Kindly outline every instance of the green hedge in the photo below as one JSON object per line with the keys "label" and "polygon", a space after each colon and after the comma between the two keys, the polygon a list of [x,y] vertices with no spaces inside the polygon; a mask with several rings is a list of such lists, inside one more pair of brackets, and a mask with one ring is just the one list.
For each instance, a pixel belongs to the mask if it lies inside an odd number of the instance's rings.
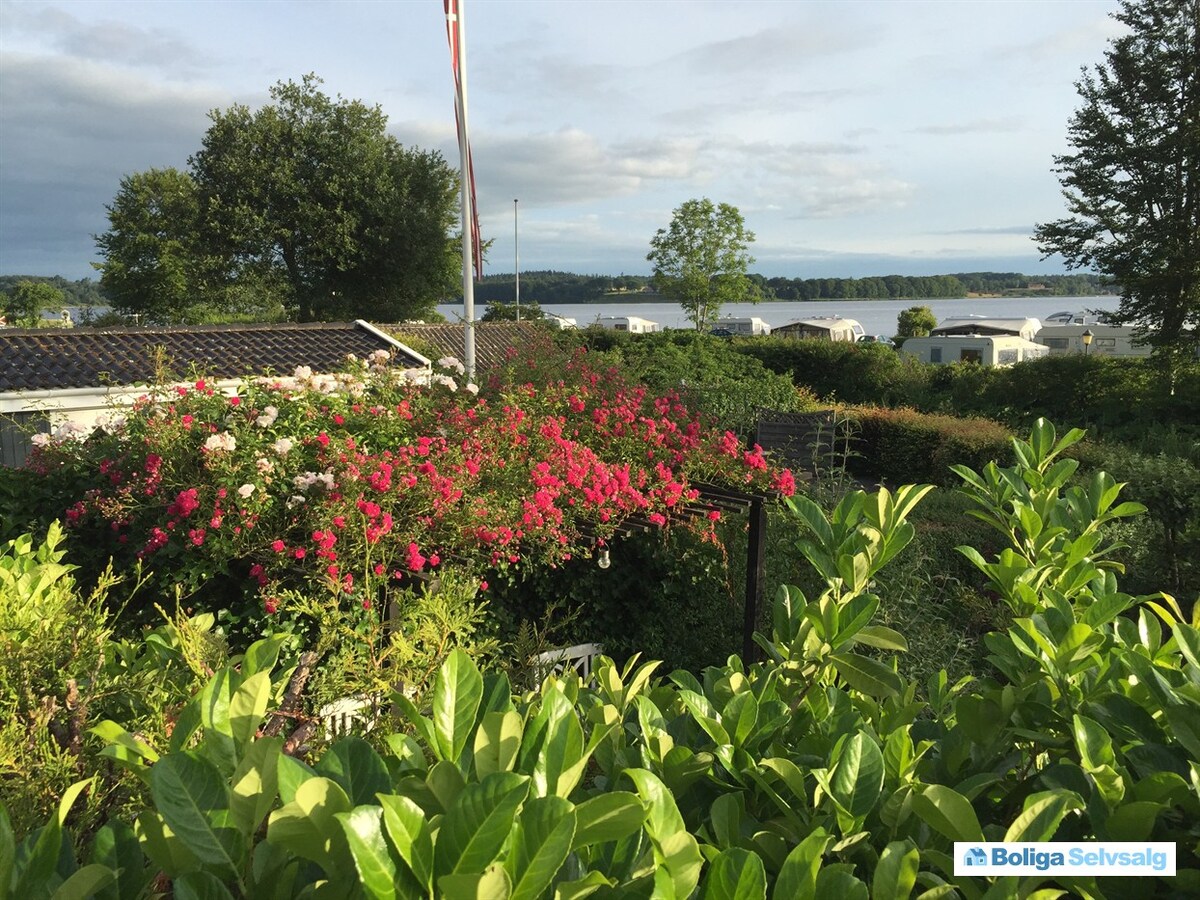
{"label": "green hedge", "polygon": [[914,358],[903,356],[885,345],[766,337],[732,342],[730,346],[735,352],[758,359],[767,369],[780,374],[789,374],[797,386],[806,387],[819,397],[849,403],[881,403],[887,405],[911,402],[910,398],[921,391],[929,376],[928,368]]}
{"label": "green hedge", "polygon": [[1005,466],[1012,462],[1011,432],[1001,425],[988,419],[959,417],[923,413],[909,408],[892,409],[862,405],[845,410],[856,431],[856,454],[851,460],[851,468],[890,483],[924,482],[945,485],[958,483],[948,466],[958,463],[978,469],[992,461]]}
{"label": "green hedge", "polygon": [[1154,360],[1077,355],[1049,356],[1003,369],[969,364],[929,365],[880,345],[766,337],[730,342],[730,350],[758,359],[770,371],[789,374],[795,383],[830,401],[898,407],[907,406],[926,412],[981,416],[1001,421],[1014,428],[1025,428],[1039,417],[1068,422],[1087,428],[1093,437],[1101,435],[1123,440],[1135,439],[1149,428],[1175,426],[1194,439],[1200,438],[1200,366],[1190,366],[1176,374],[1171,384]]}

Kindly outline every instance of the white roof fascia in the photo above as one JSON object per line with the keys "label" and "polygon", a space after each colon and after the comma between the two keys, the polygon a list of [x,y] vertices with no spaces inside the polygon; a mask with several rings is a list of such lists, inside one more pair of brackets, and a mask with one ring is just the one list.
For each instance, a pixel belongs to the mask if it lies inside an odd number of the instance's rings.
{"label": "white roof fascia", "polygon": [[432,361],[385,332],[377,328],[364,320],[357,319],[354,324],[390,344],[414,359],[419,361],[424,368],[432,368]]}
{"label": "white roof fascia", "polygon": [[[0,393],[0,414],[44,410],[79,410],[93,408],[98,409],[113,403],[130,403],[153,392],[153,388],[144,385],[112,385],[71,388],[15,391]],[[225,379],[209,382],[212,388],[231,395],[243,384],[243,379]],[[175,382],[165,388],[187,385],[191,382]]]}

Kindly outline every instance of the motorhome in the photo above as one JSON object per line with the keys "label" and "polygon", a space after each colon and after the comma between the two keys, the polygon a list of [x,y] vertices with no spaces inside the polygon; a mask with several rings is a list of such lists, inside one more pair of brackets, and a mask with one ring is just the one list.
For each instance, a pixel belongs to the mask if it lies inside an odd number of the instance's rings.
{"label": "motorhome", "polygon": [[[1049,326],[1041,330],[1035,340],[1047,347],[1050,355],[1081,354],[1094,354],[1112,357],[1150,357],[1152,347],[1135,339],[1133,327],[1092,323]],[[1090,345],[1086,344],[1084,338],[1085,332],[1091,335]]]}
{"label": "motorhome", "polygon": [[727,332],[732,335],[742,336],[749,335],[769,335],[772,331],[771,326],[760,317],[727,317],[716,320],[713,326],[713,332]]}
{"label": "motorhome", "polygon": [[979,315],[967,315],[946,318],[935,328],[931,330],[930,335],[1005,334],[1016,335],[1031,342],[1042,326],[1040,319],[1027,317],[991,317]]}
{"label": "motorhome", "polygon": [[604,316],[597,319],[595,324],[604,329],[638,334],[658,332],[660,328],[659,323],[636,316]]}
{"label": "motorhome", "polygon": [[1098,315],[1086,312],[1060,311],[1045,317],[1043,323],[1044,327],[1075,324],[1088,325],[1099,323],[1101,319]]}
{"label": "motorhome", "polygon": [[984,334],[944,334],[909,338],[902,343],[901,352],[914,356],[926,363],[943,364],[966,362],[987,366],[1007,366],[1048,355],[1048,347],[1011,334],[988,335]]}
{"label": "motorhome", "polygon": [[825,316],[799,320],[773,329],[772,334],[779,336],[798,338],[813,338],[834,341],[856,342],[865,332],[860,323],[855,320],[834,316]]}

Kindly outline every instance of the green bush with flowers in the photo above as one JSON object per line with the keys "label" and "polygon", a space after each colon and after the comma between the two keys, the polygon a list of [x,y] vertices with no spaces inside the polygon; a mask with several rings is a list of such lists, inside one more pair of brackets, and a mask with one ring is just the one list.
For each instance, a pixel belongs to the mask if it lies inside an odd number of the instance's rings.
{"label": "green bush with flowers", "polygon": [[521,360],[479,389],[463,380],[461,363],[446,357],[434,373],[393,368],[383,352],[365,360],[349,360],[345,372],[324,375],[301,367],[291,374],[250,379],[229,397],[200,377],[179,384],[158,386],[88,439],[44,437],[28,463],[51,500],[44,513],[62,517],[91,558],[79,560],[85,570],[98,571],[111,557],[119,568],[141,562],[159,597],[176,593],[190,609],[219,612],[237,641],[282,629],[300,631],[324,617],[371,622],[416,583],[451,571],[486,590],[488,577],[522,565],[558,567],[603,545],[632,517],[663,530],[681,522],[713,541],[718,513],[697,508],[697,482],[717,482],[756,490],[795,491],[790,471],[772,469],[758,448],[746,449],[732,433],[716,431],[672,394],[657,396],[608,369],[596,369],[583,351],[563,361],[557,381],[522,381]]}

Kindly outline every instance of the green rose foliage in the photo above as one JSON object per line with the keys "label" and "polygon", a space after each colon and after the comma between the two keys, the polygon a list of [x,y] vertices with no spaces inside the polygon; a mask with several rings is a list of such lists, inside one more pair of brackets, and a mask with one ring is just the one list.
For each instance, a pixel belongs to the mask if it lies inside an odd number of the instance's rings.
{"label": "green rose foliage", "polygon": [[[256,738],[255,725],[267,708],[267,666],[221,671],[196,701],[198,709],[159,756],[114,732],[115,755],[150,780],[154,804],[137,819],[143,849],[179,890],[216,896],[525,897],[625,896],[774,898],[871,897],[1175,897],[1200,887],[1200,630],[1166,594],[1135,598],[1119,591],[1105,525],[1140,512],[1107,474],[1073,484],[1074,462],[1061,454],[1082,436],[1039,422],[1028,441],[1014,441],[1015,466],[959,471],[978,517],[1004,534],[1007,546],[992,559],[963,548],[1013,613],[1010,627],[987,636],[991,671],[950,684],[943,672],[921,687],[899,675],[893,657],[908,645],[900,631],[875,624],[877,575],[914,536],[907,518],[929,487],[850,494],[828,515],[803,498],[789,504],[804,533],[795,549],[821,576],[814,598],[785,585],[776,596],[772,633],[758,638],[762,657],[656,678],[657,663],[599,661],[586,684],[576,674],[549,675],[533,690],[516,693],[503,675],[482,672],[464,653],[452,653],[421,703],[396,694],[398,712],[379,753],[359,737],[337,742],[310,764],[282,754],[276,741]],[[1001,880],[953,875],[952,841],[1175,841],[1179,872],[1174,878],[1109,879],[1043,876]],[[0,828],[0,859],[17,859],[9,883],[55,887],[88,868],[52,860],[40,842],[56,840],[62,814],[18,853]],[[93,877],[118,877],[111,861],[99,860]]]}

